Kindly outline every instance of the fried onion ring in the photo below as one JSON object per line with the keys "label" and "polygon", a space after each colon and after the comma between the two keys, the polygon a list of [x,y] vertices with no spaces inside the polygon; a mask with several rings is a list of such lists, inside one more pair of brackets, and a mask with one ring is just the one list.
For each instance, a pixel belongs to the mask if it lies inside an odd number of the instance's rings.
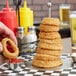
{"label": "fried onion ring", "polygon": [[52,61],[47,61],[35,59],[32,60],[32,65],[36,67],[49,68],[57,67],[58,66],[62,65],[62,60],[61,59]]}
{"label": "fried onion ring", "polygon": [[[19,52],[18,48],[12,40],[7,38],[5,38],[2,40],[3,50],[3,54],[6,58],[13,59],[17,58],[19,53]],[[14,51],[13,53],[9,52],[7,48],[7,43],[8,41],[11,45]]]}

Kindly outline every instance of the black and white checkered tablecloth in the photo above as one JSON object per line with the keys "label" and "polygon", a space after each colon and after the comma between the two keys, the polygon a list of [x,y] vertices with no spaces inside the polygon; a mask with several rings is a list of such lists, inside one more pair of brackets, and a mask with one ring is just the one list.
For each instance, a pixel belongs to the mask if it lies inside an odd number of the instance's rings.
{"label": "black and white checkered tablecloth", "polygon": [[[73,65],[73,66],[66,69],[60,69],[55,71],[51,70],[44,70],[32,69],[29,67],[27,67],[24,65],[21,66],[22,69],[20,71],[16,71],[10,70],[9,71],[7,63],[4,63],[4,64],[0,66],[0,76],[76,76],[76,64]],[[32,58],[33,60],[33,58],[35,54],[36,53],[30,55],[26,55],[20,56],[17,58],[22,59],[26,62],[30,61]],[[70,57],[71,59],[70,54],[62,54],[61,58],[68,59],[70,59]],[[68,63],[67,62],[67,64],[68,64]]]}

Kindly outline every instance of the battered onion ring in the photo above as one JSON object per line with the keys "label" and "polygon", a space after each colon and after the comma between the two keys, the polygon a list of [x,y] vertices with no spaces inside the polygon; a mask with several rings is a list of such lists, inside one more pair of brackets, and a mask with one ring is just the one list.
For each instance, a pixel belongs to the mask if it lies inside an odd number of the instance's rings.
{"label": "battered onion ring", "polygon": [[63,64],[61,59],[52,61],[46,61],[42,60],[34,59],[32,61],[32,65],[36,67],[49,68],[51,68],[59,66]]}
{"label": "battered onion ring", "polygon": [[[19,52],[18,48],[12,40],[7,38],[5,38],[2,40],[3,50],[3,54],[6,58],[13,59],[17,58],[19,53]],[[14,53],[9,52],[6,45],[8,45],[5,43],[9,42],[11,45],[14,51]]]}

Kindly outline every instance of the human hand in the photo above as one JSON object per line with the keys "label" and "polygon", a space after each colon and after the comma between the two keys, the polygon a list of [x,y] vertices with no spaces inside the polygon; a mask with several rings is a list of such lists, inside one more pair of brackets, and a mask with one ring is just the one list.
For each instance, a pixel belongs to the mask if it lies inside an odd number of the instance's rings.
{"label": "human hand", "polygon": [[[0,43],[4,37],[5,38],[9,38],[15,42],[16,45],[17,43],[17,41],[15,36],[13,32],[1,22],[0,23]],[[0,51],[4,50],[3,49],[1,42],[0,44]]]}

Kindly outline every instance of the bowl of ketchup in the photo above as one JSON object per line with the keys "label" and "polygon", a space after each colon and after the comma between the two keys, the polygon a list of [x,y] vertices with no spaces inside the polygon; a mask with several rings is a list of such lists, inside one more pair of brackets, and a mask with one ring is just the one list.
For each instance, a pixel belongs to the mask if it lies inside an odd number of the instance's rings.
{"label": "bowl of ketchup", "polygon": [[22,69],[21,65],[25,64],[23,63],[24,61],[20,59],[12,59],[8,61],[8,65],[9,69],[16,71],[21,71]]}

